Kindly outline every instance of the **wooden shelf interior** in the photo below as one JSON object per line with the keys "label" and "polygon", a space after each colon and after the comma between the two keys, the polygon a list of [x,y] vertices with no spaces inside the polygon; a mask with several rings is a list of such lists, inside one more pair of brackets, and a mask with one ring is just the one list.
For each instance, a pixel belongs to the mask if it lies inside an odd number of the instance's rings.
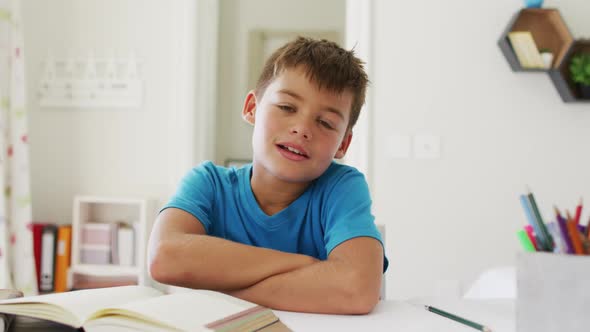
{"label": "wooden shelf interior", "polygon": [[520,31],[530,31],[539,50],[544,49],[548,49],[554,54],[554,58],[552,68],[556,68],[562,61],[568,50],[571,46],[574,40],[562,17],[557,9],[541,9],[525,8],[520,11],[509,31],[509,32]]}

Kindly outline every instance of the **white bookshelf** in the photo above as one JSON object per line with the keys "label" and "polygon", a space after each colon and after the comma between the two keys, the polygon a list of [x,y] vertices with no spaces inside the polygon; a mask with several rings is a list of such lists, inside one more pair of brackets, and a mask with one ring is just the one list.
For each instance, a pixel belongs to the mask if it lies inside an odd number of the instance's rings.
{"label": "white bookshelf", "polygon": [[[136,276],[138,285],[147,285],[151,283],[147,273],[146,258],[147,242],[156,214],[156,209],[155,201],[143,198],[124,198],[89,196],[78,196],[74,197],[73,212],[72,235],[72,259],[69,273],[70,277],[75,273],[99,277]],[[110,264],[86,264],[82,260],[81,254],[82,246],[82,233],[83,225],[87,223],[119,223],[121,222],[135,229],[134,254],[135,258],[133,264],[129,266]]]}

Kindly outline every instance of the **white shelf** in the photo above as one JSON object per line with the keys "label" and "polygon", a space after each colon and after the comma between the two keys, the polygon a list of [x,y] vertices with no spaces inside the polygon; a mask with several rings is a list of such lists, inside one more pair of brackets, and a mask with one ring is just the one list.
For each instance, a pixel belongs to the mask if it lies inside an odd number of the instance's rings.
{"label": "white shelf", "polygon": [[105,276],[116,276],[137,275],[141,272],[139,268],[131,266],[107,265],[83,264],[78,264],[71,267],[72,273],[78,273],[82,274],[98,276],[102,277]]}
{"label": "white shelf", "polygon": [[[156,216],[155,201],[144,198],[128,198],[93,196],[76,196],[74,199],[72,233],[72,256],[70,272],[100,277],[119,276],[137,276],[138,285],[150,285],[152,280],[148,277],[146,259],[147,243],[153,222]],[[82,238],[82,229],[84,224],[91,223],[118,223],[119,221],[134,227],[134,262],[131,266],[111,264],[90,264],[81,260],[81,252],[83,247]]]}

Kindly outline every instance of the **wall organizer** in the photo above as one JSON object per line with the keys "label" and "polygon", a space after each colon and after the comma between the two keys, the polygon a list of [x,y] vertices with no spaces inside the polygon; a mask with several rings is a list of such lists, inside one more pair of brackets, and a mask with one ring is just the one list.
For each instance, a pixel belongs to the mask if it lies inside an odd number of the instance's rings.
{"label": "wall organizer", "polygon": [[123,57],[95,57],[91,54],[84,58],[76,57],[57,59],[50,54],[42,62],[42,71],[39,83],[38,94],[39,107],[48,108],[138,108],[142,106],[143,88],[143,82],[140,76],[139,62],[135,55]]}
{"label": "wall organizer", "polygon": [[[524,8],[514,15],[497,43],[511,68],[514,72],[540,72],[548,74],[563,101],[568,103],[577,102],[590,102],[590,99],[583,99],[578,85],[572,81],[569,71],[569,64],[573,55],[581,52],[590,53],[590,41],[582,39],[575,40],[558,10],[553,8]],[[528,69],[521,66],[509,39],[508,34],[515,31],[529,31],[533,37],[538,49],[547,49],[555,56],[550,67],[546,69]]]}

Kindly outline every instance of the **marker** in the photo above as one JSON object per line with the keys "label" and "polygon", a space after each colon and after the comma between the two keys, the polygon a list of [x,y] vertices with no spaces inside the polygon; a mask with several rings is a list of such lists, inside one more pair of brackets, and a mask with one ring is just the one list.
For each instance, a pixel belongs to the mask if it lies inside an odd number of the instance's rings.
{"label": "marker", "polygon": [[517,231],[517,236],[523,248],[526,252],[533,252],[537,251],[529,236],[525,230],[521,229],[522,230]]}
{"label": "marker", "polygon": [[466,319],[436,308],[431,306],[425,305],[425,309],[429,311],[442,316],[463,324],[471,327],[480,331],[487,332],[491,332],[493,331],[489,328],[485,326]]}
{"label": "marker", "polygon": [[530,225],[525,225],[524,227],[524,231],[525,231],[530,241],[534,247],[535,251],[543,251],[540,248],[536,237],[532,226]]}

